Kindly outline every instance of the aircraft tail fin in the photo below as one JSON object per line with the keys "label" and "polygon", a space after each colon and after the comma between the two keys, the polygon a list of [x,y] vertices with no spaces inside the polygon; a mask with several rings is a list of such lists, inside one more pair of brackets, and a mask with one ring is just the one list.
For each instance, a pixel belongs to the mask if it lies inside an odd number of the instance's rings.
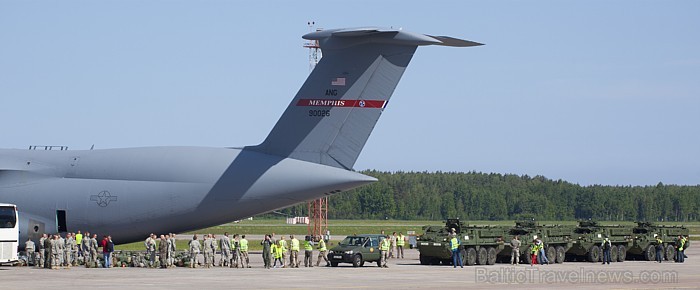
{"label": "aircraft tail fin", "polygon": [[322,58],[263,143],[249,148],[256,151],[348,169],[352,169],[369,136],[418,46],[435,45],[463,47],[482,45],[478,43],[444,36],[431,36],[392,29],[364,28],[354,28],[317,31],[304,35],[305,39],[318,41],[323,53]]}

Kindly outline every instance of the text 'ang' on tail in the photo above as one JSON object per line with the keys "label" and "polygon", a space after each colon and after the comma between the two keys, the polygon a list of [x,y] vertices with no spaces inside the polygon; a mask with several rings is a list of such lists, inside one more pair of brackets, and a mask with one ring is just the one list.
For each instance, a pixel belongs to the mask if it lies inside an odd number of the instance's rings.
{"label": "text 'ang' on tail", "polygon": [[304,39],[318,41],[324,55],[263,143],[250,149],[260,152],[348,169],[352,168],[383,110],[386,106],[402,75],[418,46],[433,45],[464,47],[482,45],[478,43],[444,36],[432,36],[391,29],[364,28],[336,29],[319,31],[303,35]]}

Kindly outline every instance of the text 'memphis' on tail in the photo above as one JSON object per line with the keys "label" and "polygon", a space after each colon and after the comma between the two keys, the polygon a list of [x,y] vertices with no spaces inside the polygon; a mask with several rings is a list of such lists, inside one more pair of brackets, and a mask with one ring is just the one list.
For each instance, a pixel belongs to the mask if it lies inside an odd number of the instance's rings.
{"label": "text 'memphis' on tail", "polygon": [[444,36],[430,36],[393,29],[363,28],[337,29],[319,31],[303,35],[305,39],[318,41],[324,55],[263,143],[248,148],[259,152],[302,160],[351,170],[418,46],[435,45],[464,47],[482,45],[478,43]]}

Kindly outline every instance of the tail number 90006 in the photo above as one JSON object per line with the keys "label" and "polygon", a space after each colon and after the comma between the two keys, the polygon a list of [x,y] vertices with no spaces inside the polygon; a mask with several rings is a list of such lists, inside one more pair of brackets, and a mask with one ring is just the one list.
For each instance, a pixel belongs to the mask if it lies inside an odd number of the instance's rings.
{"label": "tail number 90006", "polygon": [[330,110],[309,110],[308,115],[311,117],[329,117],[330,115]]}

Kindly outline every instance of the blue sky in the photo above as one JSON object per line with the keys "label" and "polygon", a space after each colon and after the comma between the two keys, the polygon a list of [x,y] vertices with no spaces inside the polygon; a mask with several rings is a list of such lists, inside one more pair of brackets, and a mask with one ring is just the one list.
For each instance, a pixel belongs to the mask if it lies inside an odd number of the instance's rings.
{"label": "blue sky", "polygon": [[228,146],[255,145],[264,139],[308,74],[308,52],[301,47],[307,21],[314,20],[321,27],[392,26],[419,33],[454,36],[487,44],[475,48],[420,47],[355,166],[360,169],[432,171],[473,171],[539,175],[584,184],[638,185],[667,184],[700,184],[700,2],[694,1],[389,1],[0,1],[0,96],[1,148],[22,148],[39,144],[68,145],[73,149],[110,148],[169,145]]}

